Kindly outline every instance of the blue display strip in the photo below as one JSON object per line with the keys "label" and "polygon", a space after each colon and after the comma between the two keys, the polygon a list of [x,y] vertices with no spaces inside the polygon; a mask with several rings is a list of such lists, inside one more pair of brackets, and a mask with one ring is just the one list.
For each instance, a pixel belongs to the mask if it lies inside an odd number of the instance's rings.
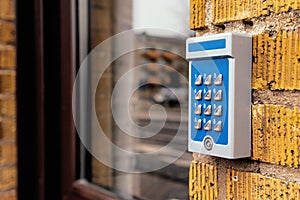
{"label": "blue display strip", "polygon": [[191,43],[188,45],[188,50],[189,52],[193,52],[209,50],[213,50],[222,49],[226,48],[226,39],[220,39],[218,40],[207,41],[203,42]]}

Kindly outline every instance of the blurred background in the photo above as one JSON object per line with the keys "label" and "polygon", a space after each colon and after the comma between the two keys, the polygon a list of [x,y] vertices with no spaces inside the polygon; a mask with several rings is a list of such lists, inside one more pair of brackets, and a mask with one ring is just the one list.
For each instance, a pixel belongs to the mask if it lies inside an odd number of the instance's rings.
{"label": "blurred background", "polygon": [[[80,58],[81,63],[90,52],[105,40],[114,35],[125,31],[134,29],[135,34],[127,39],[124,43],[111,45],[111,55],[106,55],[106,59],[117,53],[123,44],[135,50],[119,57],[106,69],[98,84],[95,99],[95,109],[97,114],[98,122],[109,139],[116,145],[128,151],[142,153],[150,153],[156,151],[169,144],[177,133],[180,138],[172,151],[162,153],[157,156],[156,163],[149,163],[149,161],[138,160],[134,157],[120,157],[113,150],[106,152],[111,161],[116,168],[129,167],[137,173],[125,173],[106,166],[100,162],[86,151],[84,147],[81,147],[81,176],[88,179],[93,183],[116,193],[124,199],[164,200],[169,199],[188,199],[188,170],[191,157],[191,153],[186,152],[177,160],[164,168],[146,173],[138,173],[145,171],[150,171],[154,165],[163,165],[176,157],[176,151],[183,147],[187,147],[187,116],[188,108],[187,104],[188,96],[187,90],[188,64],[185,60],[185,39],[194,34],[189,29],[189,2],[184,0],[167,0],[163,1],[155,0],[88,0],[79,0],[79,30]],[[127,122],[126,116],[120,123],[127,125],[126,129],[131,131],[133,135],[145,134],[143,127],[151,123],[152,127],[145,129],[151,137],[143,138],[129,136],[115,121],[111,111],[111,107],[122,114],[122,109],[129,108],[132,120],[140,129]],[[118,99],[112,99],[112,93],[119,80],[125,76],[126,86],[117,95]],[[97,134],[96,128],[97,124],[92,123],[81,131],[86,132],[90,131],[93,138],[93,134]],[[104,144],[98,141],[91,139],[92,150],[100,151]],[[91,82],[98,77],[92,75],[97,73],[91,70]],[[130,100],[124,99],[127,93],[132,93]],[[159,131],[155,130],[163,121],[165,122]],[[166,115],[161,114],[161,107],[165,110]],[[134,75],[127,74],[134,69]],[[94,62],[102,62],[100,58]],[[146,47],[141,50],[137,47]],[[155,107],[155,103],[161,106]],[[151,107],[151,119],[149,113]]]}

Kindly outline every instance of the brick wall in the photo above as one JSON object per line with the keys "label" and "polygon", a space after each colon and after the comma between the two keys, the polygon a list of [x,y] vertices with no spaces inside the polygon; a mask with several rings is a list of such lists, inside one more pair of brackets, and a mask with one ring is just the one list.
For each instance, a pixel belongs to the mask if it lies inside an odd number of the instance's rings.
{"label": "brick wall", "polygon": [[278,0],[205,0],[190,0],[191,4],[190,28],[196,31],[196,36],[226,32],[241,32],[253,34],[252,94],[252,154],[250,159],[229,160],[193,153],[194,159],[190,167],[190,199],[197,199],[300,199],[300,88],[300,0],[294,0],[282,1]]}
{"label": "brick wall", "polygon": [[16,88],[16,60],[15,37],[15,17],[14,0],[0,0],[0,200],[8,200],[16,199],[17,175],[16,165],[17,161],[16,150],[16,102],[15,94]]}
{"label": "brick wall", "polygon": [[[90,23],[90,45],[92,50],[94,48],[106,39],[111,36],[112,32],[112,21],[111,17],[112,13],[112,1],[108,0],[91,0]],[[104,72],[99,83],[95,96],[95,107],[99,123],[108,138],[112,138],[112,124],[110,108],[111,99],[112,83],[112,69],[110,68]],[[103,187],[110,188],[113,186],[113,173],[112,169],[106,166],[99,161],[93,157],[92,160],[92,182]],[[92,144],[95,152],[100,152],[103,147],[96,142],[99,142],[94,140]],[[92,134],[98,134],[95,127],[99,125],[94,123],[92,125]],[[105,55],[106,58],[100,57],[93,62],[101,62],[98,60],[109,59],[109,55]],[[98,73],[92,73],[92,79],[94,80],[98,79]],[[109,159],[112,157],[111,152],[106,152]],[[94,71],[99,72],[99,68]],[[98,81],[94,81],[94,83],[98,83]]]}

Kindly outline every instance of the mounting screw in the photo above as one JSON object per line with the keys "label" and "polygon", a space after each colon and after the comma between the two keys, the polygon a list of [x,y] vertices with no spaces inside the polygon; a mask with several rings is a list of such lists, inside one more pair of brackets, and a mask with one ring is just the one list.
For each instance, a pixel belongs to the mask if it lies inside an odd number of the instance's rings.
{"label": "mounting screw", "polygon": [[235,182],[239,181],[238,180],[238,176],[233,176],[232,180]]}

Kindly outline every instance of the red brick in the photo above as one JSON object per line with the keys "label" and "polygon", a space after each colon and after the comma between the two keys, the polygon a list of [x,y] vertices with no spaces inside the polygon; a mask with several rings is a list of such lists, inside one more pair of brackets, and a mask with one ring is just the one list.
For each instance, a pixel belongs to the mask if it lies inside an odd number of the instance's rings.
{"label": "red brick", "polygon": [[16,190],[10,190],[8,191],[0,192],[0,199],[3,200],[16,200],[17,198],[17,194]]}
{"label": "red brick", "polygon": [[0,100],[0,115],[2,116],[15,117],[16,115],[16,104],[15,97],[13,96],[9,97],[8,97],[1,99]]}
{"label": "red brick", "polygon": [[16,164],[17,158],[16,145],[14,144],[1,144],[0,147],[0,166],[5,165],[11,165]]}
{"label": "red brick", "polygon": [[15,93],[16,87],[16,75],[12,73],[13,74],[0,74],[0,93]]}
{"label": "red brick", "polygon": [[0,69],[14,69],[16,66],[16,52],[15,47],[11,46],[0,45]]}
{"label": "red brick", "polygon": [[13,22],[1,21],[0,19],[0,43],[13,44],[15,41],[15,24]]}
{"label": "red brick", "polygon": [[16,167],[2,167],[4,168],[0,168],[0,192],[3,191],[10,190],[15,188],[17,184],[17,172]]}
{"label": "red brick", "polygon": [[0,19],[13,20],[15,17],[15,1],[13,0],[0,0]]}
{"label": "red brick", "polygon": [[16,139],[16,123],[15,119],[4,119],[0,120],[0,140],[3,141],[15,141]]}

